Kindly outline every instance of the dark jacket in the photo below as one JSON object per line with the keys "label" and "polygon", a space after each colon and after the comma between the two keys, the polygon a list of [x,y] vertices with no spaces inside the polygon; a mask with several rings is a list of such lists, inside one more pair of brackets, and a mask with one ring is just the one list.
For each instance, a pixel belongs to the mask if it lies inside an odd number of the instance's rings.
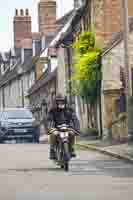
{"label": "dark jacket", "polygon": [[56,128],[57,126],[62,124],[65,123],[72,126],[74,129],[79,130],[80,128],[79,122],[77,118],[76,114],[72,108],[71,107],[67,107],[64,109],[59,109],[55,107],[56,108],[53,108],[49,111],[47,119],[47,124],[46,122],[47,129]]}

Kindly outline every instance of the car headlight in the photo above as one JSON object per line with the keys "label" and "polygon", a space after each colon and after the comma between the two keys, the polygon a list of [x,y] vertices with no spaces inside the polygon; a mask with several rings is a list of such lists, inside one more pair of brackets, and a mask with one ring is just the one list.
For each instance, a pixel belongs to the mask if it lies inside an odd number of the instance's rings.
{"label": "car headlight", "polygon": [[8,126],[8,122],[6,122],[2,121],[1,123],[1,127],[4,128],[8,128],[9,124]]}

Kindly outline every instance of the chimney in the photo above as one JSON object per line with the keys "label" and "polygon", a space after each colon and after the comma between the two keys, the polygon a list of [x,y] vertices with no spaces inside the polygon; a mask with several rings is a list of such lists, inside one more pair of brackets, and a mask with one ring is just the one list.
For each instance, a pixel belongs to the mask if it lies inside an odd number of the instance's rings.
{"label": "chimney", "polygon": [[38,4],[38,20],[39,28],[39,32],[46,36],[55,33],[56,29],[56,1],[54,0],[40,0],[40,2]]}
{"label": "chimney", "polygon": [[29,11],[27,8],[25,11],[22,9],[18,10],[17,8],[15,12],[14,23],[14,47],[17,48],[21,48],[21,41],[27,38],[32,38],[31,25],[31,16],[29,16]]}

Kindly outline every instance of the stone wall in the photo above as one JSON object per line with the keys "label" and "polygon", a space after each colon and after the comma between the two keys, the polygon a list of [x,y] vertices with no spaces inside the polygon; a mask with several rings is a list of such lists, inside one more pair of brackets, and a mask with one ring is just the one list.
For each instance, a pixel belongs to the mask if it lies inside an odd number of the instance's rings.
{"label": "stone wall", "polygon": [[112,132],[112,137],[114,142],[117,143],[124,143],[128,141],[128,130],[127,123],[128,125],[127,117],[126,113],[122,113],[117,116],[113,116],[112,123],[112,128],[111,126]]}
{"label": "stone wall", "polygon": [[[125,72],[124,63],[124,45],[123,41],[120,42],[114,45],[109,49],[107,50],[103,56],[102,65],[103,63],[102,70],[103,75],[102,86],[102,116],[103,132],[107,132],[106,133],[110,130],[113,119],[113,116],[115,112],[116,114],[115,101],[120,98],[122,86],[122,83],[120,79],[120,72],[121,66]],[[130,33],[129,42],[129,56],[130,66],[132,66],[133,68],[133,32]],[[114,138],[114,133],[113,136]]]}

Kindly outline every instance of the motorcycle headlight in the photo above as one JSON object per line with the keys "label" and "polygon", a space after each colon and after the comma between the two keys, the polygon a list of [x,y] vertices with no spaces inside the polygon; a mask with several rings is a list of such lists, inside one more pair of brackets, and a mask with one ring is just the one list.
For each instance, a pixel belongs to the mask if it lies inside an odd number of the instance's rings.
{"label": "motorcycle headlight", "polygon": [[57,135],[56,136],[60,133],[57,131],[52,132],[55,134],[53,135]]}

